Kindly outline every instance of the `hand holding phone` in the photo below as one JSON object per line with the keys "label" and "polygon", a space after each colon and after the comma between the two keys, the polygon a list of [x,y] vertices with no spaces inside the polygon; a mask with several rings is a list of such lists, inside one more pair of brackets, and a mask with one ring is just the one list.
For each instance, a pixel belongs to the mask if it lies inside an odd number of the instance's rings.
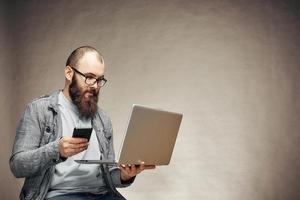
{"label": "hand holding phone", "polygon": [[74,155],[79,153],[87,149],[89,144],[86,138],[76,138],[68,136],[63,136],[59,141],[59,153],[61,157],[66,158],[67,158]]}

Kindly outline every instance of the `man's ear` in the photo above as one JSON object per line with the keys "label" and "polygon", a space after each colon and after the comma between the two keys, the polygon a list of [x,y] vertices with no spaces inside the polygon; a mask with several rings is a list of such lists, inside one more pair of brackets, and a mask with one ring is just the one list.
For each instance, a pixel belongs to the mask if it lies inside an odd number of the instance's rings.
{"label": "man's ear", "polygon": [[74,72],[73,71],[70,66],[66,66],[65,69],[65,77],[70,83],[73,77]]}

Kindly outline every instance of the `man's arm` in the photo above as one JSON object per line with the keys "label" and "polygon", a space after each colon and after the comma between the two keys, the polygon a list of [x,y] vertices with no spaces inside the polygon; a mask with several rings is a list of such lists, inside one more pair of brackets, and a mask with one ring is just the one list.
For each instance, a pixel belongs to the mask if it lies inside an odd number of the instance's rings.
{"label": "man's arm", "polygon": [[39,146],[42,139],[42,135],[37,113],[38,113],[36,104],[31,103],[27,107],[17,129],[16,134],[12,155],[10,159],[10,167],[13,174],[18,178],[33,176],[55,164],[61,161],[58,149],[59,141],[51,142],[43,146]]}

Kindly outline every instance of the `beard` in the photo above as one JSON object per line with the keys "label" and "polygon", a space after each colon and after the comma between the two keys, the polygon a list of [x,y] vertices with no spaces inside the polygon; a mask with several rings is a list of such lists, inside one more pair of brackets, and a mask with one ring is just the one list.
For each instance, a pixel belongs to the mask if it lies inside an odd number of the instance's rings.
{"label": "beard", "polygon": [[80,88],[75,76],[73,76],[72,81],[72,82],[69,87],[69,94],[74,104],[75,104],[79,111],[80,117],[85,118],[87,119],[92,118],[96,115],[98,108],[97,104],[98,100],[99,89],[92,88],[90,87],[86,89],[82,88]]}

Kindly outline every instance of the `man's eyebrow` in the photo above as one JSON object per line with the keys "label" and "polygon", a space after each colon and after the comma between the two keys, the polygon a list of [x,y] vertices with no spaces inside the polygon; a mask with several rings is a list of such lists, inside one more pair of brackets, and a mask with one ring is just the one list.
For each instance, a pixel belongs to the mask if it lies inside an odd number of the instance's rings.
{"label": "man's eyebrow", "polygon": [[84,75],[88,76],[92,76],[92,77],[97,79],[105,77],[103,76],[105,75],[97,76],[95,74],[91,73],[87,73]]}
{"label": "man's eyebrow", "polygon": [[95,74],[91,73],[85,73],[86,76],[90,76],[97,77]]}

